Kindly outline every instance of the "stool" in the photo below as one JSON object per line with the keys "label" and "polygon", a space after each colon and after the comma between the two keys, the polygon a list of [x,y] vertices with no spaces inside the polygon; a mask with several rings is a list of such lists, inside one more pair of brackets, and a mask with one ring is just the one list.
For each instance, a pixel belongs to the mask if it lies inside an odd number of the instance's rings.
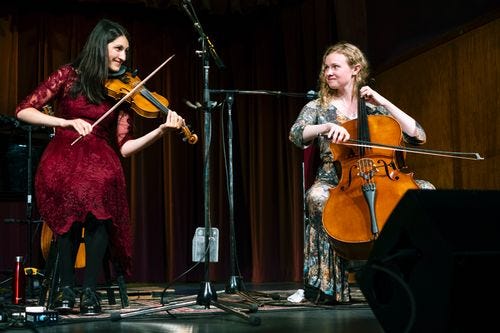
{"label": "stool", "polygon": [[[52,238],[46,262],[45,272],[38,301],[38,305],[47,307],[47,309],[52,309],[54,305],[54,301],[55,293],[59,286],[59,257],[57,249],[57,244],[56,239]],[[116,300],[113,288],[113,281],[111,274],[109,254],[107,254],[103,261],[103,268],[105,279],[105,283],[103,287],[96,289],[105,289],[109,305],[116,305]],[[115,278],[117,283],[122,309],[129,306],[127,291],[124,277],[115,266],[115,272],[119,272]]]}

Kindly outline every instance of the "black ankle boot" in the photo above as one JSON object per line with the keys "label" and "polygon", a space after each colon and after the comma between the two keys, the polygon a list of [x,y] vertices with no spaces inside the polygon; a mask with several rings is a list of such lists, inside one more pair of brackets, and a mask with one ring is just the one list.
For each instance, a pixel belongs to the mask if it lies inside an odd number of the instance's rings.
{"label": "black ankle boot", "polygon": [[74,292],[72,287],[68,286],[64,286],[57,292],[56,297],[54,303],[54,307],[57,311],[62,312],[67,312],[71,311],[75,304],[75,300],[76,296]]}
{"label": "black ankle boot", "polygon": [[90,288],[84,288],[81,295],[80,302],[80,315],[97,315],[101,313],[101,309],[100,298],[98,294]]}

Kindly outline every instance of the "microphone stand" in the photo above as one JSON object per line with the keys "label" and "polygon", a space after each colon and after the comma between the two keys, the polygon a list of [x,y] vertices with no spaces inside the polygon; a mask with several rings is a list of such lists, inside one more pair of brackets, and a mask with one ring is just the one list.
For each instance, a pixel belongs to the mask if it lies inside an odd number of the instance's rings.
{"label": "microphone stand", "polygon": [[27,253],[27,257],[25,263],[28,267],[31,267],[32,255],[31,225],[32,219],[33,206],[32,204],[33,200],[32,189],[32,126],[28,124],[27,128],[28,138],[28,145],[27,168],[27,191],[26,200],[27,234],[28,248]]}
{"label": "microphone stand", "polygon": [[231,275],[227,284],[226,285],[226,293],[234,293],[241,289],[241,276],[236,274],[236,248],[234,224],[234,201],[233,178],[233,152],[232,145],[233,137],[232,114],[232,107],[234,100],[234,92],[226,92],[226,99],[228,114],[227,124],[228,130],[228,149],[229,161],[228,174],[229,178],[228,182],[229,218],[230,242],[230,263]]}
{"label": "microphone stand", "polygon": [[[202,56],[204,73],[203,90],[203,99],[202,108],[204,112],[204,175],[204,210],[205,214],[204,218],[205,230],[205,280],[202,284],[197,299],[198,305],[204,305],[207,309],[211,304],[226,311],[247,319],[252,325],[260,325],[260,318],[246,315],[242,316],[240,311],[220,304],[217,300],[217,294],[212,292],[209,279],[210,251],[209,252],[210,218],[210,157],[211,135],[211,111],[213,107],[210,96],[209,83],[210,55],[214,60],[219,69],[225,68],[212,43],[208,37],[204,32],[193,7],[190,0],[183,0],[183,7],[193,23],[193,25],[199,34],[202,47],[203,50],[196,52]],[[237,306],[248,309],[252,312],[257,310],[256,305],[237,304]]]}
{"label": "microphone stand", "polygon": [[[204,114],[203,174],[204,196],[205,257],[204,262],[204,280],[201,284],[196,300],[180,301],[173,301],[173,304],[142,310],[131,312],[125,314],[115,313],[111,313],[110,320],[115,321],[124,318],[147,314],[159,311],[167,311],[171,309],[199,304],[208,309],[212,305],[227,312],[235,315],[246,320],[253,325],[260,325],[261,321],[259,317],[254,317],[232,307],[233,303],[217,301],[217,293],[213,292],[209,279],[210,255],[210,245],[209,238],[211,226],[210,217],[210,154],[211,132],[211,109],[213,108],[210,98],[210,92],[208,88],[209,71],[210,63],[209,53],[214,59],[219,68],[223,68],[224,66],[208,37],[204,32],[198,19],[190,0],[182,0],[182,6],[192,21],[194,27],[200,36],[202,50],[195,52],[202,57],[203,67],[204,71],[203,76],[204,80],[203,85],[203,103],[202,107]],[[253,312],[257,311],[257,306],[252,304],[239,304],[238,306]]]}
{"label": "microphone stand", "polygon": [[[228,176],[228,196],[230,244],[229,252],[230,256],[230,267],[231,275],[226,283],[225,292],[228,294],[236,294],[253,303],[258,303],[259,307],[263,304],[245,291],[242,285],[242,277],[237,270],[238,265],[237,262],[236,247],[234,217],[234,201],[233,150],[233,144],[232,108],[234,101],[234,97],[235,91],[227,90],[228,91],[214,90],[210,90],[211,93],[222,92],[226,94],[225,101],[227,105],[227,110],[228,116],[227,120],[228,150],[228,167],[226,168]],[[267,294],[258,292],[254,292],[255,296],[271,297],[274,300],[278,300],[282,297],[278,294]]]}
{"label": "microphone stand", "polygon": [[44,222],[40,219],[34,219],[34,213],[36,206],[34,200],[34,191],[33,187],[34,171],[34,160],[33,156],[34,146],[34,134],[40,134],[42,140],[47,140],[53,137],[52,133],[47,135],[46,128],[32,125],[18,120],[14,118],[0,115],[0,124],[5,123],[9,125],[9,135],[17,137],[21,133],[27,144],[22,146],[26,148],[26,153],[21,156],[26,158],[26,165],[25,212],[25,219],[9,218],[4,219],[3,223],[18,223],[26,224],[26,251],[23,257],[23,265],[26,270],[26,300],[31,299],[34,295],[34,285],[31,278],[36,275],[31,267],[33,262],[33,226]]}
{"label": "microphone stand", "polygon": [[[253,94],[298,97],[305,97],[310,100],[317,98],[317,92],[311,90],[306,93],[288,93],[279,91],[261,90],[238,90],[212,89],[209,93],[220,93],[226,95],[225,101],[227,105],[228,115],[227,124],[229,165],[227,173],[229,178],[228,181],[229,219],[230,241],[230,263],[231,275],[226,285],[226,293],[234,294],[235,293],[252,302],[257,302],[242,286],[242,279],[241,274],[236,275],[237,260],[236,251],[234,220],[234,206],[233,173],[233,151],[232,146],[233,136],[232,113],[232,107],[234,103],[234,94]],[[274,300],[281,300],[280,294],[269,294],[255,291],[251,293],[257,296],[272,298]]]}
{"label": "microphone stand", "polygon": [[[26,220],[25,220],[27,227],[27,252],[24,261],[24,267],[31,268],[33,256],[33,239],[32,228],[34,223],[41,223],[42,221],[33,219],[34,204],[33,201],[34,198],[33,193],[33,126],[29,124],[20,124],[19,127],[27,132],[27,171],[26,204]],[[33,287],[31,279],[28,279],[27,284],[27,297],[32,297],[33,293]]]}

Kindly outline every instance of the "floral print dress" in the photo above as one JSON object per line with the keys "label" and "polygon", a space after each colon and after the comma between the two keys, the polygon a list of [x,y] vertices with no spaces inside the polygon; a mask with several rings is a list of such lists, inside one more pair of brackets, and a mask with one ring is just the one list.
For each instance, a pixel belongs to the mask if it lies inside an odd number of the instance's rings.
{"label": "floral print dress", "polygon": [[[306,297],[313,298],[317,301],[321,300],[334,303],[350,302],[349,272],[350,262],[340,256],[332,246],[328,235],[324,229],[322,222],[323,207],[328,199],[331,188],[335,187],[339,181],[328,139],[319,136],[314,142],[319,147],[320,164],[316,172],[314,183],[305,192],[304,251],[304,283],[306,290]],[[321,107],[320,100],[316,99],[306,104],[301,111],[290,131],[289,138],[296,146],[305,149],[312,143],[303,142],[302,136],[305,126],[325,123],[329,122],[341,124],[351,119],[340,113],[336,107],[331,105],[326,108]],[[405,142],[413,144],[422,144],[425,139],[425,132],[417,122],[418,135],[412,138],[403,132],[403,138]],[[367,110],[368,114],[390,115],[385,109],[367,104]],[[435,189],[432,184],[423,180],[416,180],[418,187],[424,189]]]}

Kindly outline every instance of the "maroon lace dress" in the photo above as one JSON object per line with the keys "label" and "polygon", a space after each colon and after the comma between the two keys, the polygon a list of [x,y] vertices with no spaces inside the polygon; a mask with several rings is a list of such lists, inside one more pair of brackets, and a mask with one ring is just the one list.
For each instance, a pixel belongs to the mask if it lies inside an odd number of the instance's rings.
{"label": "maroon lace dress", "polygon": [[[115,262],[119,263],[125,274],[130,274],[132,236],[130,232],[129,211],[125,178],[117,149],[132,137],[131,115],[125,112],[114,111],[93,128],[93,132],[72,145],[70,144],[80,135],[71,128],[56,128],[55,135],[46,147],[37,167],[35,179],[35,192],[38,209],[43,220],[57,236],[68,232],[73,223],[82,223],[90,212],[99,220],[111,219],[111,226],[109,230],[111,255]],[[98,105],[90,104],[85,97],[72,98],[69,92],[76,78],[76,72],[69,64],[60,68],[41,84],[17,106],[16,113],[27,107],[33,107],[39,110],[50,102],[57,102],[54,115],[68,119],[80,118],[93,123],[113,105],[109,102],[104,102]]]}

